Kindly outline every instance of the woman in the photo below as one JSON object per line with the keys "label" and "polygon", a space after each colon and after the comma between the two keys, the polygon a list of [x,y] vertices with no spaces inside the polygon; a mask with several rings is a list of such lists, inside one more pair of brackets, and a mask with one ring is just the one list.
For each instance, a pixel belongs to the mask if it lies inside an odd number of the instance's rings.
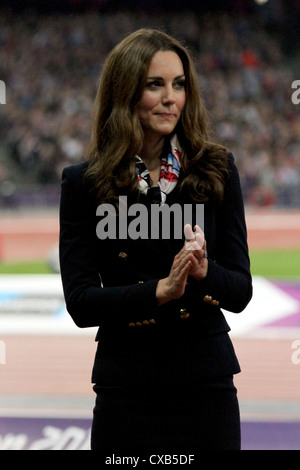
{"label": "woman", "polygon": [[[92,377],[96,394],[92,432],[92,449],[129,455],[128,452],[195,453],[204,449],[240,449],[239,409],[233,375],[241,370],[228,334],[229,328],[220,309],[240,313],[250,301],[252,291],[243,204],[238,174],[232,155],[224,148],[209,141],[206,114],[198,90],[196,73],[188,51],[177,41],[161,31],[142,29],[130,35],[114,48],[105,63],[95,103],[92,134],[88,161],[64,170],[62,178],[60,248],[61,272],[67,308],[78,327],[100,326],[96,339],[98,343]],[[174,207],[180,208],[182,212],[167,211],[169,225],[166,233],[161,220],[153,217],[152,208]],[[185,239],[181,216],[188,208],[191,213]],[[204,224],[201,228],[197,215],[199,206],[204,208]],[[146,210],[147,218],[138,218],[136,207]]]}

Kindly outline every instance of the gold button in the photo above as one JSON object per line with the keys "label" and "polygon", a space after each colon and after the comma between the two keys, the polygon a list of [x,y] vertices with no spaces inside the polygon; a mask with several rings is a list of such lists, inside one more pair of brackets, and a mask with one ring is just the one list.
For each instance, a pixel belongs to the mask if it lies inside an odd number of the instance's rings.
{"label": "gold button", "polygon": [[219,305],[219,301],[215,300],[213,300],[212,299],[211,304],[216,306]]}
{"label": "gold button", "polygon": [[186,319],[191,315],[188,313],[184,313],[186,314],[182,314],[180,315],[181,319]]}
{"label": "gold button", "polygon": [[134,327],[135,325],[135,323],[133,322],[131,322],[127,325],[130,327]]}
{"label": "gold button", "polygon": [[142,326],[142,323],[140,322],[136,322],[136,326]]}
{"label": "gold button", "polygon": [[149,321],[147,320],[143,320],[143,325],[149,325]]}
{"label": "gold button", "polygon": [[212,297],[208,295],[206,295],[203,299],[204,302],[210,303],[212,301]]}
{"label": "gold button", "polygon": [[182,319],[186,319],[191,315],[185,310],[187,309],[180,309],[180,316]]}
{"label": "gold button", "polygon": [[118,256],[123,259],[126,259],[128,257],[127,253],[123,252],[120,252]]}
{"label": "gold button", "polygon": [[140,284],[144,283],[144,281],[138,281],[139,285]]}
{"label": "gold button", "polygon": [[155,324],[156,323],[155,319],[150,319],[149,322],[151,324]]}

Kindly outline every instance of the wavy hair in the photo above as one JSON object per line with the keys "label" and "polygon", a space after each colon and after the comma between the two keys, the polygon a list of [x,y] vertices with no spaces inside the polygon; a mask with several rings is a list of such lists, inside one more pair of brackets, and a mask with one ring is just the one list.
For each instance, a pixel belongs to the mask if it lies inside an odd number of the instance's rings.
{"label": "wavy hair", "polygon": [[209,139],[208,126],[208,115],[200,96],[197,74],[189,52],[180,42],[162,31],[150,29],[140,29],[127,37],[116,46],[107,57],[102,72],[93,110],[92,131],[88,154],[88,166],[85,177],[91,178],[100,203],[117,199],[120,194],[138,192],[138,180],[135,167],[135,157],[142,149],[144,135],[138,113],[138,105],[146,84],[147,74],[153,55],[159,51],[172,51],[178,54],[182,62],[185,74],[186,102],[175,130],[180,145],[183,176],[180,187],[181,192],[189,195],[197,202],[204,202],[212,197],[222,201],[224,183],[227,173],[227,150]]}

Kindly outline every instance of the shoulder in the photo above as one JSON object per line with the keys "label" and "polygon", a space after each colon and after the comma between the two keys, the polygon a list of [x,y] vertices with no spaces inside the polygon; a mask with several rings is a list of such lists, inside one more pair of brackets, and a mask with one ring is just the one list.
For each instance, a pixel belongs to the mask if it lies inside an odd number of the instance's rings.
{"label": "shoulder", "polygon": [[62,179],[63,183],[66,180],[74,182],[78,182],[78,183],[82,181],[88,166],[88,163],[89,162],[85,161],[78,164],[69,166],[64,168],[62,174]]}
{"label": "shoulder", "polygon": [[232,152],[227,152],[227,155],[228,163],[230,166],[234,164],[235,160],[233,155]]}
{"label": "shoulder", "polygon": [[64,168],[62,172],[62,176],[61,185],[62,195],[70,194],[70,200],[72,197],[79,198],[86,197],[90,198],[92,194],[92,189],[91,185],[85,176],[86,171],[88,167],[88,162],[84,160],[84,162],[74,165],[69,166]]}
{"label": "shoulder", "polygon": [[227,158],[229,174],[229,179],[234,179],[238,178],[239,180],[239,174],[234,155],[230,152],[227,153]]}
{"label": "shoulder", "polygon": [[233,152],[227,152],[227,156],[229,169],[236,168],[235,158],[233,154],[231,153]]}
{"label": "shoulder", "polygon": [[89,209],[94,210],[96,202],[92,188],[92,186],[85,177],[85,173],[88,167],[88,162],[83,162],[78,164],[65,167],[62,172],[61,189],[61,194],[60,203],[62,212],[70,212],[70,208],[76,208],[77,213],[80,208],[87,214],[89,213]]}
{"label": "shoulder", "polygon": [[228,152],[228,176],[224,188],[224,198],[231,201],[238,196],[242,198],[242,191],[238,167],[236,163],[234,155],[230,152]]}

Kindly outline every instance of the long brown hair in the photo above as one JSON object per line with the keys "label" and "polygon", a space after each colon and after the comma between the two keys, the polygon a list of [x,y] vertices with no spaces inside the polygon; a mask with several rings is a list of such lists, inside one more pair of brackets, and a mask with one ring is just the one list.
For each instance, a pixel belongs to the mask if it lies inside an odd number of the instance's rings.
{"label": "long brown hair", "polygon": [[182,44],[164,32],[150,29],[140,29],[127,37],[116,46],[108,56],[103,68],[93,110],[92,132],[88,154],[89,161],[86,176],[92,180],[100,202],[112,200],[123,194],[138,191],[138,181],[135,168],[135,156],[141,151],[144,137],[143,130],[139,119],[137,107],[145,86],[147,74],[153,55],[158,51],[172,51],[177,53],[182,62],[185,74],[186,102],[175,130],[182,151],[181,160],[184,177],[180,186],[182,191],[192,196],[195,201],[202,202],[213,196],[218,200],[222,200],[224,182],[227,172],[227,153],[223,146],[215,144],[209,140],[207,112],[200,97],[197,74],[189,52]]}

